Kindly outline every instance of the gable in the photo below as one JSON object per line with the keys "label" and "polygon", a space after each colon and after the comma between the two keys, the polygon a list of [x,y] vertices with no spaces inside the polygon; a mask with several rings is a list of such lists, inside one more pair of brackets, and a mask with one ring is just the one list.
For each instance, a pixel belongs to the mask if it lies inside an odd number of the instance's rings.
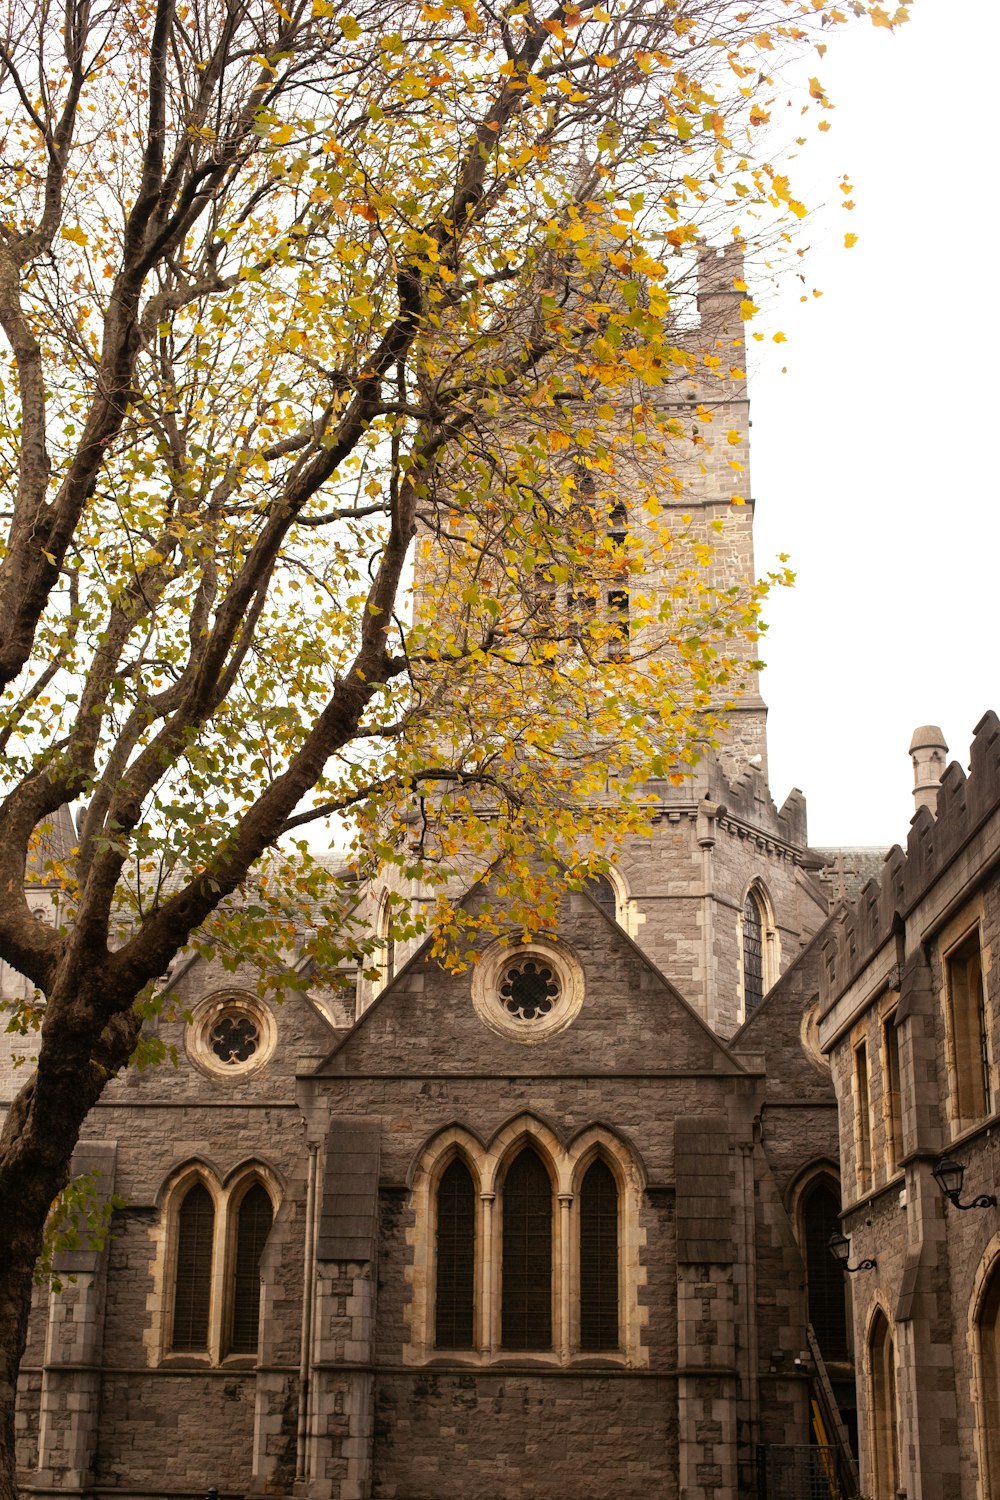
{"label": "gable", "polygon": [[817,933],[770,990],[761,1003],[730,1040],[730,1048],[739,1056],[763,1056],[770,1092],[777,1087],[783,1095],[828,1095],[832,1102],[833,1092],[829,1063],[820,1055],[818,1043],[818,1001],[821,979],[822,947],[836,918],[836,912]]}
{"label": "gable", "polygon": [[[423,945],[317,1071],[321,1074],[502,1074],[743,1073],[743,1067],[619,926],[584,893],[569,893],[563,900],[556,940],[545,940],[561,973],[577,972],[582,992],[577,1010],[561,1029],[538,1028],[539,1040],[533,1041],[531,1025],[523,1027],[524,1041],[511,1036],[503,1024],[503,1001],[496,987],[476,1009],[476,969],[450,975],[430,954],[430,943]],[[490,1024],[484,1005],[495,1004],[499,1024]],[[485,974],[494,955],[487,949],[479,967]],[[483,902],[485,894],[477,890],[468,901]],[[500,960],[491,967],[502,975],[503,964]]]}

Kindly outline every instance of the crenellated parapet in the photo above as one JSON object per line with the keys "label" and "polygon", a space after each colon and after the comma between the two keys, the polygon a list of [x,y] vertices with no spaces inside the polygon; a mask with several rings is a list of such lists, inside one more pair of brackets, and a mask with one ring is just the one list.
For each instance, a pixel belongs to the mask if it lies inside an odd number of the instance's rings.
{"label": "crenellated parapet", "polygon": [[856,901],[845,907],[840,923],[830,929],[823,943],[823,988],[827,1001],[845,989],[874,954],[901,925],[907,914],[952,864],[990,817],[1000,812],[1000,718],[991,710],[981,719],[974,732],[968,776],[957,762],[950,763],[940,779],[936,814],[926,805],[920,806],[912,820],[905,851],[897,845],[888,852],[879,880],[869,880]]}
{"label": "crenellated parapet", "polygon": [[753,764],[747,765],[741,775],[730,779],[725,767],[714,754],[706,758],[707,795],[715,802],[724,805],[728,818],[754,827],[783,843],[804,848],[807,841],[806,799],[798,788],[792,789],[779,810],[772,798],[763,769]]}

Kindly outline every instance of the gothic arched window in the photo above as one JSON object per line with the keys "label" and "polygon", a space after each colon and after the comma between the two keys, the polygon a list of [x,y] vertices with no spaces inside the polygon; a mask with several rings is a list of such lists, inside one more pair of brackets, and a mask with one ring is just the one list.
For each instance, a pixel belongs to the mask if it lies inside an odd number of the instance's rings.
{"label": "gothic arched window", "polygon": [[255,1183],[241,1200],[237,1214],[236,1239],[229,1353],[256,1353],[258,1345],[260,1304],[260,1261],[273,1220],[273,1210],[270,1196],[260,1183]]}
{"label": "gothic arched window", "polygon": [[475,1188],[471,1174],[463,1161],[456,1156],[442,1175],[437,1192],[435,1343],[438,1348],[464,1349],[473,1348],[476,1239],[476,1205]]}
{"label": "gothic arched window", "polygon": [[552,1190],[548,1174],[536,1151],[526,1146],[514,1160],[507,1172],[503,1189],[503,1226],[501,1344],[505,1350],[548,1349],[552,1347]]}
{"label": "gothic arched window", "polygon": [[585,882],[584,889],[591,898],[611,920],[617,921],[617,900],[615,890],[610,879],[606,875],[598,874],[588,878]]}
{"label": "gothic arched window", "polygon": [[208,1348],[211,1299],[215,1212],[212,1196],[202,1182],[198,1181],[189,1188],[181,1203],[177,1220],[177,1238],[171,1346],[176,1351],[204,1351]]}
{"label": "gothic arched window", "polygon": [[582,1350],[609,1350],[619,1348],[619,1275],[618,1240],[619,1196],[614,1174],[602,1158],[597,1158],[585,1173],[579,1192],[580,1267],[579,1271],[580,1319],[579,1345]]}
{"label": "gothic arched window", "polygon": [[849,1359],[846,1295],[842,1268],[829,1251],[830,1238],[840,1227],[840,1200],[830,1183],[822,1178],[806,1190],[802,1200],[801,1217],[807,1276],[808,1317],[826,1361],[844,1361]]}
{"label": "gothic arched window", "polygon": [[268,1185],[269,1168],[248,1164],[224,1186],[209,1168],[189,1168],[178,1174],[166,1199],[165,1212],[170,1229],[166,1237],[170,1259],[157,1270],[166,1280],[161,1350],[163,1354],[195,1354],[215,1363],[228,1355],[257,1355],[260,1328],[261,1258],[273,1224],[276,1196]]}
{"label": "gothic arched window", "polygon": [[749,1017],[762,1001],[764,990],[764,957],[763,950],[765,927],[764,915],[759,895],[752,889],[747,892],[743,909],[743,970],[744,1016]]}

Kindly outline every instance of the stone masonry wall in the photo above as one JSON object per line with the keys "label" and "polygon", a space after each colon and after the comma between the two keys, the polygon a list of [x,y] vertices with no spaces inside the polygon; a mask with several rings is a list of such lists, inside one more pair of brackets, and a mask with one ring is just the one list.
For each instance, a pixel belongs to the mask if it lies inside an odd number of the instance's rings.
{"label": "stone masonry wall", "polygon": [[676,1380],[668,1377],[632,1376],[596,1371],[572,1374],[494,1370],[464,1374],[427,1369],[378,1376],[373,1495],[384,1500],[504,1500],[524,1493],[538,1500],[644,1500],[653,1495],[670,1500],[677,1496]]}

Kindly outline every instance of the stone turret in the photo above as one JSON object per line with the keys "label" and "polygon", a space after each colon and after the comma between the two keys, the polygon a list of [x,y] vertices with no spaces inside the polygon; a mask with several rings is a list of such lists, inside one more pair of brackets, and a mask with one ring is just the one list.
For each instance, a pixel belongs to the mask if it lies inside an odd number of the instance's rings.
{"label": "stone turret", "polygon": [[914,784],[913,793],[917,810],[926,807],[932,814],[936,814],[938,797],[942,774],[945,767],[948,748],[940,728],[933,725],[923,725],[914,731],[909,748],[914,772]]}

